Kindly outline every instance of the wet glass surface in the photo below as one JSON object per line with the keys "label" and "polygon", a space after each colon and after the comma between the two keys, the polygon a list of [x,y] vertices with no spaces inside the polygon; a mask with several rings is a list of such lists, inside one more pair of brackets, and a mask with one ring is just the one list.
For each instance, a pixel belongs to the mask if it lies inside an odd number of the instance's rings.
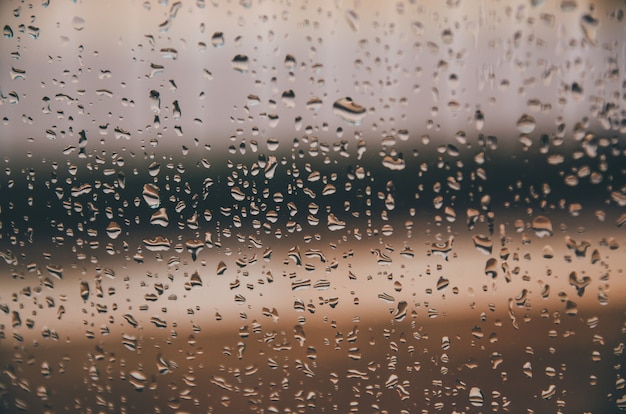
{"label": "wet glass surface", "polygon": [[624,342],[626,338],[625,224],[626,220],[626,27],[623,1],[466,1],[426,2],[138,1],[86,1],[5,1],[0,4],[0,157],[0,412],[222,412],[537,413],[544,412],[609,413],[626,411]]}

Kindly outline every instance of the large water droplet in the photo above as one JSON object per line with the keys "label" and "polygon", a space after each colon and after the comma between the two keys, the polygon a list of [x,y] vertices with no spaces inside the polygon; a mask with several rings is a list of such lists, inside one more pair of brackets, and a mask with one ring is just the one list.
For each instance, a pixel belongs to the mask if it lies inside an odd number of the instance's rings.
{"label": "large water droplet", "polygon": [[76,31],[80,31],[84,29],[86,23],[84,19],[82,17],[76,16],[72,19],[72,26]]}
{"label": "large water droplet", "polygon": [[484,396],[480,388],[476,387],[472,387],[469,392],[469,400],[471,405],[477,407],[482,407],[484,403]]}

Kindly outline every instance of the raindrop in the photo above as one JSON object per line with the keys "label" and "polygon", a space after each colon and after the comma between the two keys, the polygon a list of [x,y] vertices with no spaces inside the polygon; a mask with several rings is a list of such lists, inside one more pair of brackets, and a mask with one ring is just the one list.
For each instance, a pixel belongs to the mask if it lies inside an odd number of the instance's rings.
{"label": "raindrop", "polygon": [[581,278],[578,277],[577,273],[574,271],[570,273],[568,281],[570,285],[576,288],[577,293],[579,297],[583,296],[585,289],[591,282],[591,278],[589,276],[585,276]]}
{"label": "raindrop", "polygon": [[366,109],[353,101],[350,97],[344,97],[346,98],[341,98],[335,101],[333,105],[333,113],[343,120],[351,124],[358,125],[362,122],[366,114]]}
{"label": "raindrop", "polygon": [[479,251],[486,255],[492,255],[493,244],[492,240],[488,236],[482,235],[473,235],[472,238],[475,248]]}
{"label": "raindrop", "polygon": [[542,390],[541,393],[541,397],[546,400],[547,400],[553,397],[556,393],[556,386],[552,384],[545,390]]}
{"label": "raindrop", "polygon": [[595,18],[589,14],[586,14],[581,17],[580,24],[586,39],[593,45],[595,45],[597,36],[598,29],[600,25],[600,21]]}
{"label": "raindrop", "polygon": [[12,38],[14,34],[12,29],[9,25],[5,25],[3,31],[5,38],[10,39]]}
{"label": "raindrop", "polygon": [[150,183],[144,185],[143,190],[143,198],[150,208],[155,208],[153,209],[159,208],[160,204],[159,189],[156,185]]}
{"label": "raindrop", "polygon": [[408,309],[408,303],[405,301],[400,301],[397,306],[397,307],[394,312],[393,317],[396,321],[402,321],[406,317]]}
{"label": "raindrop", "polygon": [[384,157],[382,161],[382,165],[390,170],[395,171],[401,171],[405,169],[406,165],[405,160],[400,156],[396,156],[388,155]]}
{"label": "raindrop", "polygon": [[532,228],[537,236],[541,238],[544,237],[549,237],[553,235],[552,223],[547,217],[543,216],[537,216],[532,223]]}
{"label": "raindrop", "polygon": [[334,214],[330,213],[329,212],[328,219],[328,226],[329,230],[334,231],[342,230],[346,227],[346,223],[345,222],[338,219]]}
{"label": "raindrop", "polygon": [[469,400],[471,405],[477,407],[482,407],[484,403],[484,396],[480,388],[476,387],[472,387],[469,392]]}
{"label": "raindrop", "polygon": [[114,222],[110,222],[106,229],[107,234],[111,239],[115,239],[121,234],[122,230],[119,224],[118,224]]}
{"label": "raindrop", "polygon": [[517,130],[524,134],[528,134],[534,131],[536,126],[536,124],[535,119],[531,116],[527,114],[523,114],[518,120],[516,124]]}
{"label": "raindrop", "polygon": [[495,278],[498,274],[497,270],[497,266],[498,262],[495,258],[489,258],[486,263],[485,266],[485,273],[486,275],[492,277],[490,278]]}
{"label": "raindrop", "polygon": [[83,301],[87,301],[89,297],[90,293],[90,289],[89,284],[85,281],[81,281],[80,286],[80,295],[83,300]]}
{"label": "raindrop", "polygon": [[216,32],[212,35],[211,39],[211,43],[214,47],[219,48],[223,46],[225,42],[223,32]]}
{"label": "raindrop", "polygon": [[313,97],[306,101],[306,108],[311,111],[319,111],[322,107],[323,103],[322,99],[321,99],[317,97]]}
{"label": "raindrop", "polygon": [[241,73],[247,73],[249,69],[249,60],[248,56],[240,54],[237,54],[231,61],[231,65],[234,70]]}
{"label": "raindrop", "polygon": [[131,371],[130,374],[129,383],[133,386],[136,391],[143,391],[146,385],[147,379],[147,377],[142,373],[138,371]]}
{"label": "raindrop", "polygon": [[82,17],[76,16],[72,19],[72,26],[76,31],[80,31],[84,29],[86,21],[85,23],[85,21]]}
{"label": "raindrop", "polygon": [[345,13],[345,17],[347,22],[349,26],[354,32],[358,32],[360,27],[360,23],[358,14],[355,11],[351,10],[347,10]]}
{"label": "raindrop", "polygon": [[150,223],[154,225],[158,225],[163,227],[167,227],[169,223],[169,220],[168,215],[166,209],[162,207],[154,213],[152,215],[150,219]]}

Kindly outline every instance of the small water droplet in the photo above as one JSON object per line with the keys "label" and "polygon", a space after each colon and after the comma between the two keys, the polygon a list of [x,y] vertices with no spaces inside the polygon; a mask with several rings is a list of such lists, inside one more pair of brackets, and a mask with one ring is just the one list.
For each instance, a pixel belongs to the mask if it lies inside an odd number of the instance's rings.
{"label": "small water droplet", "polygon": [[83,18],[79,16],[75,16],[72,21],[72,26],[74,29],[75,30],[80,31],[84,29],[86,21],[85,23],[85,20]]}

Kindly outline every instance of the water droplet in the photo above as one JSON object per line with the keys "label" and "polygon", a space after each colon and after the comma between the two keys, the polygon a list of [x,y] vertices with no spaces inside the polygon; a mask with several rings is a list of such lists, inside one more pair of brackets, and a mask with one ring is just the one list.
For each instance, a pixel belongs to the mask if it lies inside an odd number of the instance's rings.
{"label": "water droplet", "polygon": [[150,183],[144,185],[143,190],[143,198],[150,208],[158,208],[160,205],[159,188],[155,185]]}
{"label": "water droplet", "polygon": [[580,24],[586,39],[593,45],[596,45],[596,41],[597,37],[598,29],[600,25],[600,21],[589,14],[586,14],[581,17]]}
{"label": "water droplet", "polygon": [[400,301],[397,306],[396,310],[394,312],[393,316],[396,321],[402,321],[406,317],[408,309],[408,303],[405,301]]}
{"label": "water droplet", "polygon": [[451,29],[444,29],[441,34],[441,38],[444,44],[450,44],[452,43],[454,39],[454,35]]}
{"label": "water droplet", "polygon": [[212,35],[211,39],[211,43],[214,47],[219,48],[223,46],[224,46],[225,42],[223,32],[216,32]]}
{"label": "water droplet", "polygon": [[343,120],[351,124],[360,125],[366,114],[366,109],[353,101],[350,97],[344,97],[346,98],[341,98],[335,101],[333,105],[333,113]]}
{"label": "water droplet", "polygon": [[576,288],[578,296],[581,297],[583,296],[585,289],[591,282],[591,278],[589,276],[585,276],[581,278],[578,277],[577,272],[574,271],[570,273],[568,280],[570,285]]}
{"label": "water droplet", "polygon": [[[126,322],[134,328],[138,326],[139,324],[138,322],[133,315],[129,314],[124,314],[126,315],[123,315]],[[134,339],[128,338],[126,338],[127,340],[132,342],[133,340]]]}
{"label": "water droplet", "polygon": [[360,23],[358,14],[355,11],[351,10],[347,10],[345,13],[345,17],[347,22],[349,26],[354,32],[358,32],[360,27]]}
{"label": "water droplet", "polygon": [[481,252],[486,255],[491,255],[493,247],[493,243],[491,239],[487,236],[483,235],[473,235],[472,239],[477,250]]}
{"label": "water droplet", "polygon": [[321,99],[317,97],[313,97],[306,101],[306,108],[311,111],[319,111],[322,107],[323,103],[322,99]]}
{"label": "water droplet", "polygon": [[143,243],[148,250],[155,252],[162,251],[166,251],[170,249],[171,243],[169,239],[165,237],[161,236],[157,236],[154,238],[143,239]]}
{"label": "water droplet", "polygon": [[484,403],[484,396],[480,388],[476,387],[472,387],[469,392],[469,400],[471,405],[477,407],[482,407]]}
{"label": "water droplet", "polygon": [[431,250],[432,254],[441,256],[447,261],[450,253],[452,250],[453,243],[455,237],[451,236],[444,242],[436,242],[431,245]]}
{"label": "water droplet", "polygon": [[157,315],[151,317],[150,322],[153,323],[156,328],[163,329],[167,328],[167,322],[159,316],[155,316]]}
{"label": "water droplet", "polygon": [[136,371],[131,371],[130,374],[129,383],[133,386],[136,391],[143,391],[146,385],[147,379],[147,378],[142,372]]}
{"label": "water droplet", "polygon": [[390,170],[395,171],[401,171],[405,169],[406,165],[405,160],[399,155],[394,156],[392,155],[386,155],[382,161],[382,165]]}
{"label": "water droplet", "polygon": [[80,31],[84,29],[86,21],[85,23],[85,21],[82,17],[76,16],[72,19],[72,26],[76,31]]}
{"label": "water droplet", "polygon": [[534,131],[536,126],[536,124],[535,119],[531,116],[527,114],[523,114],[518,120],[516,124],[517,130],[524,134],[528,134]]}
{"label": "water droplet", "polygon": [[150,223],[154,225],[158,225],[163,227],[167,227],[169,224],[169,220],[168,215],[166,209],[162,207],[154,213],[152,215],[150,219]]}
{"label": "water droplet", "polygon": [[327,219],[327,223],[329,230],[334,231],[342,230],[346,227],[346,223],[345,222],[338,219],[334,214],[330,213],[329,214]]}
{"label": "water droplet", "polygon": [[290,108],[294,108],[296,104],[295,98],[296,98],[295,92],[291,89],[287,90],[282,93],[281,100],[286,107]]}
{"label": "water droplet", "polygon": [[554,249],[549,245],[545,245],[542,251],[542,256],[547,259],[552,259],[554,256]]}
{"label": "water droplet", "polygon": [[485,266],[485,274],[490,277],[493,278],[497,277],[498,272],[497,271],[497,267],[498,261],[494,258],[489,258],[486,263]]}
{"label": "water droplet", "polygon": [[441,275],[437,282],[436,288],[438,289],[436,290],[442,290],[446,288],[449,284],[449,280],[445,278],[442,276]]}
{"label": "water droplet", "polygon": [[244,74],[248,72],[249,68],[249,60],[248,56],[240,54],[237,55],[232,58],[231,63],[232,68],[236,71]]}
{"label": "water droplet", "polygon": [[43,361],[40,368],[41,369],[41,373],[44,378],[50,378],[52,374],[52,371],[50,365],[47,361]]}
{"label": "water droplet", "polygon": [[532,228],[537,236],[541,238],[544,237],[549,237],[553,235],[552,223],[547,217],[543,216],[537,216],[532,223]]}
{"label": "water droplet", "polygon": [[5,38],[10,39],[14,36],[13,30],[12,29],[9,25],[5,25],[3,31]]}
{"label": "water droplet", "polygon": [[545,390],[542,390],[541,393],[541,397],[546,400],[547,400],[553,397],[556,393],[556,386],[552,384]]}
{"label": "water droplet", "polygon": [[83,301],[87,301],[89,297],[90,293],[90,288],[88,282],[84,281],[81,281],[80,284],[80,295],[83,300]]}
{"label": "water droplet", "polygon": [[399,379],[398,375],[394,374],[391,374],[388,378],[385,383],[385,387],[391,389],[396,387],[398,383]]}
{"label": "water droplet", "polygon": [[115,222],[110,222],[106,229],[107,234],[111,239],[115,239],[121,234],[122,230],[120,225]]}
{"label": "water droplet", "polygon": [[246,196],[244,192],[238,187],[235,187],[231,188],[231,195],[235,200],[240,202],[245,200],[246,198]]}

